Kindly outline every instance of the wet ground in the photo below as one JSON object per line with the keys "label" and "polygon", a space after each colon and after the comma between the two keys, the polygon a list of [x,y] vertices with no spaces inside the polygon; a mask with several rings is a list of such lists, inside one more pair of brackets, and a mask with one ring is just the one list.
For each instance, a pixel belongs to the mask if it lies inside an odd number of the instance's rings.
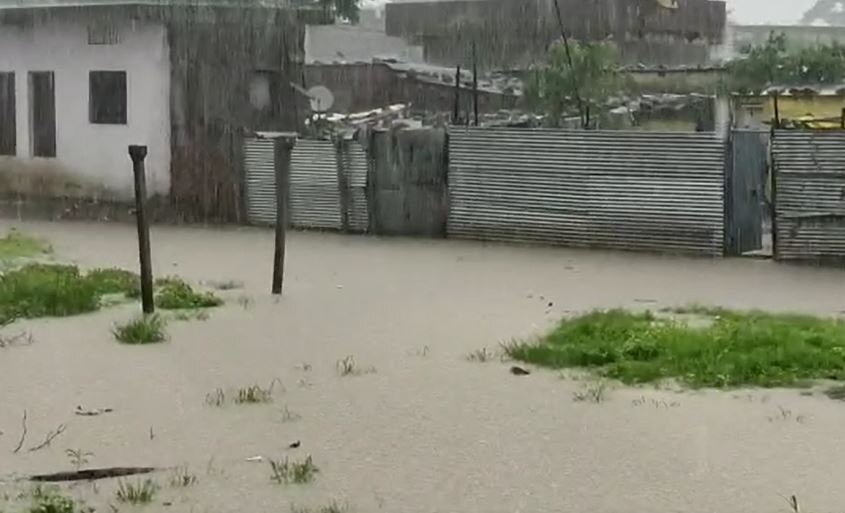
{"label": "wet ground", "polygon": [[[183,512],[289,511],[291,504],[317,507],[335,500],[358,512],[613,512],[788,511],[784,496],[797,495],[805,511],[837,511],[845,500],[839,477],[845,473],[845,404],[788,390],[679,393],[665,390],[612,388],[600,404],[572,401],[585,382],[540,369],[523,378],[510,375],[508,362],[471,363],[464,356],[485,346],[496,351],[500,341],[542,333],[562,315],[598,307],[658,308],[690,302],[836,315],[845,310],[845,271],[787,266],[764,260],[715,260],[494,245],[471,242],[394,239],[309,233],[290,234],[285,296],[278,301],[269,295],[273,236],[267,229],[158,228],[153,231],[154,270],[158,276],[176,274],[194,282],[239,280],[245,287],[221,293],[228,302],[204,321],[171,321],[167,344],[133,348],[116,344],[110,332],[114,323],[134,316],[139,306],[123,305],[80,317],[22,322],[12,329],[32,330],[33,345],[0,349],[0,480],[0,501],[25,488],[11,476],[74,469],[65,449],[91,451],[88,466],[135,465],[170,467],[186,464],[199,482],[185,489],[170,488],[168,470],[152,476],[163,487],[147,510]],[[133,226],[65,223],[23,223],[16,226],[51,240],[57,258],[93,266],[138,267]],[[312,484],[282,486],[271,483],[269,464],[248,458],[302,459],[311,454],[320,471]],[[265,386],[277,378],[273,404],[212,407],[204,401],[208,392],[257,384]],[[96,486],[86,483],[66,489],[102,511],[134,510],[114,501],[115,482],[103,481]],[[351,354],[360,368],[376,372],[339,377],[335,363]],[[26,452],[62,423],[67,429],[44,450]],[[28,414],[28,437],[24,449],[15,455],[23,410]],[[74,416],[75,407],[115,409],[111,413],[90,417]]]}

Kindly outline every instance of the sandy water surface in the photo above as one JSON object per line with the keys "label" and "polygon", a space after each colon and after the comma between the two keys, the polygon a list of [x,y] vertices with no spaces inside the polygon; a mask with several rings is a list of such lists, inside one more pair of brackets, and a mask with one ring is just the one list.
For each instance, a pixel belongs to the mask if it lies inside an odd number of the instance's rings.
{"label": "sandy water surface", "polygon": [[[507,339],[540,333],[563,314],[598,307],[658,307],[693,302],[828,314],[845,311],[845,272],[786,266],[759,260],[705,260],[438,241],[300,233],[290,234],[286,295],[278,302],[268,294],[272,252],[272,232],[258,229],[157,228],[152,232],[155,274],[177,274],[191,281],[239,280],[245,288],[222,293],[228,301],[205,321],[171,322],[169,343],[131,348],[115,343],[109,331],[115,322],[132,317],[139,306],[125,305],[74,318],[27,321],[17,327],[33,331],[35,344],[0,350],[0,498],[9,502],[22,487],[11,476],[73,469],[64,451],[69,448],[93,452],[89,466],[187,465],[199,483],[183,490],[169,487],[167,470],[152,476],[163,486],[152,505],[132,508],[115,502],[113,480],[65,488],[99,510],[198,512],[286,512],[292,504],[317,507],[334,500],[348,504],[350,512],[622,512],[788,511],[783,496],[798,495],[804,511],[833,512],[845,505],[845,404],[792,391],[676,392],[647,389],[612,389],[603,405],[573,402],[572,395],[584,384],[541,369],[526,377],[510,376],[507,362],[469,363],[466,353]],[[16,226],[50,239],[57,257],[84,266],[137,267],[133,226],[124,225],[24,223]],[[256,455],[275,458],[312,456],[320,471],[312,485],[274,486],[266,463],[246,461]],[[274,404],[209,408],[203,399],[211,390],[267,383],[278,378]],[[375,373],[339,378],[335,362],[352,354],[360,368],[375,367]],[[68,428],[48,449],[30,453],[25,450],[62,422]],[[23,410],[27,410],[29,434],[23,451],[14,455]],[[74,407],[113,408],[115,412],[95,417],[74,416]],[[300,419],[285,420],[284,408]],[[286,448],[294,440],[302,441],[299,449]]]}

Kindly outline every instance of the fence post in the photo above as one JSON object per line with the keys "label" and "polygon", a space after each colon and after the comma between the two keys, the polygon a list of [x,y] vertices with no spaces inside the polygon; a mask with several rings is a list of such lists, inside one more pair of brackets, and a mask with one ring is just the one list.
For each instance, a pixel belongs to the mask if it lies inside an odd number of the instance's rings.
{"label": "fence post", "polygon": [[350,231],[349,215],[350,209],[350,195],[348,174],[349,172],[349,141],[345,139],[342,134],[336,134],[334,138],[338,190],[339,194],[339,202],[341,225],[341,231],[346,232]]}
{"label": "fence post", "polygon": [[291,153],[295,143],[295,136],[288,134],[274,138],[274,160],[276,203],[276,218],[273,273],[271,290],[274,295],[282,294],[286,245],[286,230],[288,222],[288,195],[291,159]]}
{"label": "fence post", "polygon": [[145,165],[144,161],[147,154],[147,146],[129,145],[128,152],[133,164],[137,228],[138,233],[140,268],[141,286],[142,309],[145,314],[154,314],[153,287],[148,219],[146,215],[146,199]]}

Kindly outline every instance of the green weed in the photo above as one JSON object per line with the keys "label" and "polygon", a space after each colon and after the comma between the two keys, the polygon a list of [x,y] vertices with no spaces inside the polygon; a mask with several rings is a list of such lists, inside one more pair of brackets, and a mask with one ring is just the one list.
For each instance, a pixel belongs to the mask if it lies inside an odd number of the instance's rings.
{"label": "green weed", "polygon": [[136,290],[139,290],[140,284],[140,279],[137,274],[123,269],[113,268],[98,268],[88,272],[85,277],[94,287],[98,295],[117,294],[122,294],[128,297],[133,296]]}
{"label": "green weed", "polygon": [[154,498],[158,490],[158,485],[150,479],[140,481],[132,482],[121,480],[118,484],[118,488],[115,494],[116,499],[120,502],[134,505],[151,503]]}
{"label": "green weed", "polygon": [[144,344],[161,343],[167,339],[164,320],[157,314],[139,316],[125,324],[115,326],[113,333],[114,337],[121,343],[137,345]]}
{"label": "green weed", "polygon": [[27,510],[27,513],[84,513],[93,512],[93,508],[88,508],[61,494],[58,487],[46,487],[36,486],[31,493],[32,500],[31,504]]}
{"label": "green weed", "polygon": [[308,456],[305,460],[301,461],[289,460],[287,457],[283,460],[270,460],[271,472],[271,480],[280,484],[304,484],[312,481],[319,470],[314,464],[311,456]]}
{"label": "green weed", "polygon": [[89,463],[89,458],[94,456],[94,452],[87,451],[80,449],[66,449],[65,453],[68,457],[72,465],[78,470]]}
{"label": "green weed", "polygon": [[194,291],[192,287],[180,279],[176,278],[167,278],[155,282],[160,287],[155,298],[156,305],[163,309],[194,309],[220,306],[224,302],[212,293],[208,292],[201,293]]}
{"label": "green weed", "polygon": [[96,311],[99,307],[99,294],[95,285],[83,277],[76,266],[48,264],[31,264],[3,273],[0,277],[0,318],[5,319],[67,316]]}
{"label": "green weed", "polygon": [[466,359],[471,362],[485,363],[494,359],[495,357],[494,353],[484,346],[483,348],[476,350],[471,352],[466,355]]}
{"label": "green weed", "polygon": [[349,507],[347,503],[342,504],[336,501],[333,501],[317,508],[306,507],[291,505],[290,513],[346,513],[349,511]]}
{"label": "green weed", "polygon": [[573,393],[573,400],[576,402],[587,402],[599,404],[605,401],[607,397],[608,387],[606,381],[601,380],[584,385],[582,390],[577,391]]}
{"label": "green weed", "polygon": [[591,369],[603,376],[631,384],[654,382],[666,379],[675,379],[690,387],[801,386],[818,379],[845,380],[845,325],[843,321],[802,315],[731,311],[726,309],[695,307],[694,314],[707,316],[710,322],[701,327],[693,327],[679,320],[657,317],[650,313],[633,313],[622,310],[598,311],[563,321],[536,344],[515,345],[508,350],[514,359],[557,369],[581,367]]}
{"label": "green weed", "polygon": [[267,388],[263,388],[257,384],[250,386],[238,389],[234,401],[237,404],[256,404],[269,403],[273,401],[273,394],[275,383],[275,379]]}
{"label": "green weed", "polygon": [[187,465],[183,465],[177,467],[172,470],[169,481],[170,486],[174,488],[186,488],[195,484],[198,482],[196,475],[190,472]]}

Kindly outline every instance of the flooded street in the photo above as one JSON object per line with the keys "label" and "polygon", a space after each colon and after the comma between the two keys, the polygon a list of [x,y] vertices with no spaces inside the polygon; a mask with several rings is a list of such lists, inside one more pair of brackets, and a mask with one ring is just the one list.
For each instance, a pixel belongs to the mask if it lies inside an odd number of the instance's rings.
{"label": "flooded street", "polygon": [[[245,287],[220,293],[227,305],[210,311],[209,320],[171,321],[168,342],[148,347],[116,344],[110,329],[140,311],[138,304],[121,305],[78,317],[24,321],[8,329],[32,330],[33,345],[0,349],[0,480],[0,501],[24,488],[12,476],[73,470],[65,449],[93,452],[88,467],[187,465],[199,483],[183,489],[170,487],[168,469],[151,475],[163,487],[147,510],[182,512],[288,511],[291,504],[316,508],[337,500],[354,512],[611,512],[789,511],[784,498],[795,494],[806,511],[836,511],[845,501],[839,478],[845,471],[845,403],[788,390],[680,392],[614,387],[601,405],[572,401],[580,381],[537,368],[527,377],[512,376],[507,362],[469,363],[466,354],[485,347],[498,352],[499,342],[541,334],[563,315],[604,307],[657,308],[692,303],[833,315],[845,312],[845,271],[780,265],[767,260],[717,260],[482,244],[471,242],[298,233],[289,234],[285,294],[279,301],[269,295],[274,236],[270,230],[154,227],[151,235],[155,276],[177,275],[194,283],[235,280]],[[53,245],[55,258],[86,268],[112,266],[138,270],[134,226],[73,223],[3,223],[45,238]],[[269,464],[248,458],[304,458],[311,454],[320,472],[312,484],[283,486],[271,482]],[[215,390],[268,384],[277,379],[273,404],[209,406],[204,398]],[[69,487],[70,494],[105,512],[114,500],[115,480]],[[24,409],[28,418],[28,448],[62,423],[67,429],[46,449],[14,454]],[[339,377],[336,363],[349,355],[367,374]],[[111,413],[90,417],[74,415],[74,408],[114,408]]]}

